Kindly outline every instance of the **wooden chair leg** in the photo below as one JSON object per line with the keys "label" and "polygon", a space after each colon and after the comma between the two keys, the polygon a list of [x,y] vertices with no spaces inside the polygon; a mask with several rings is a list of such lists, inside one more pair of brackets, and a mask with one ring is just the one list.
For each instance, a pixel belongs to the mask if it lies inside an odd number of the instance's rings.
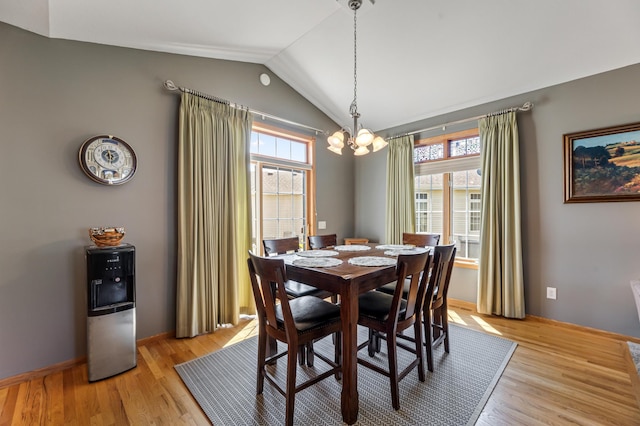
{"label": "wooden chair leg", "polygon": [[423,358],[423,354],[422,345],[423,347],[422,338],[422,326],[421,321],[417,320],[414,325],[414,332],[415,344],[416,356],[418,360],[418,366],[417,364],[419,379],[423,383],[425,380],[425,375]]}
{"label": "wooden chair leg", "polygon": [[449,344],[448,321],[448,315],[447,306],[446,304],[442,306],[441,311],[441,320],[442,328],[444,336],[444,348],[446,353],[449,353]]}
{"label": "wooden chair leg", "polygon": [[298,361],[300,366],[301,366],[305,365],[306,361],[306,347],[304,346],[299,346],[297,351],[298,353]]}
{"label": "wooden chair leg", "polygon": [[[295,393],[296,384],[297,362],[296,364],[297,356],[296,350],[295,352],[290,345],[287,357],[287,378],[285,396],[286,400],[285,417],[285,426],[293,426],[294,415]],[[300,346],[304,348],[304,345]]]}
{"label": "wooden chair leg", "polygon": [[[335,343],[334,362],[342,367],[342,336],[340,332],[332,334],[335,336]],[[341,371],[337,371],[335,375],[336,380],[340,380],[342,377]]]}
{"label": "wooden chair leg", "polygon": [[389,372],[390,383],[391,387],[392,405],[395,410],[399,410],[400,406],[399,401],[398,369],[397,360],[396,337],[395,333],[388,333],[386,338],[388,350]]}
{"label": "wooden chair leg", "polygon": [[264,386],[265,363],[266,355],[266,349],[267,343],[266,332],[263,330],[259,330],[258,349],[257,375],[256,390],[256,395],[262,394]]}
{"label": "wooden chair leg", "polygon": [[427,309],[428,310],[423,311],[424,319],[423,317],[424,333],[424,337],[427,360],[427,367],[430,372],[433,372],[433,360],[432,337],[432,332],[431,334],[432,326],[431,327],[432,320],[431,315],[431,311]]}
{"label": "wooden chair leg", "polygon": [[380,339],[379,338],[374,330],[370,329],[368,331],[368,354],[371,358],[375,356],[376,348],[376,338]]}
{"label": "wooden chair leg", "polygon": [[308,367],[313,367],[314,363],[314,354],[313,341],[310,342],[306,344],[306,362]]}

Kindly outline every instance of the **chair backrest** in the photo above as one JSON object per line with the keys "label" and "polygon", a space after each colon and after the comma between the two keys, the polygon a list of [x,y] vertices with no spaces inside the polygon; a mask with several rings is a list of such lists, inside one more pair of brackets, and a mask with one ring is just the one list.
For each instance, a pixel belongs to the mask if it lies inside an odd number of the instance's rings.
{"label": "chair backrest", "polygon": [[308,236],[309,247],[312,249],[320,249],[324,248],[333,247],[337,244],[337,234],[331,234],[329,235],[322,235]]}
{"label": "chair backrest", "polygon": [[[406,310],[404,319],[412,317],[422,305],[426,288],[426,280],[424,277],[429,274],[423,274],[423,272],[428,270],[431,259],[431,255],[427,252],[423,253],[407,255],[399,255],[396,268],[397,280],[389,318],[397,318],[400,302],[404,297],[406,301]],[[406,283],[410,284],[406,293]]]}
{"label": "chair backrest", "polygon": [[278,326],[276,315],[277,305],[280,305],[286,334],[295,333],[295,326],[284,284],[286,280],[286,271],[285,264],[283,259],[273,259],[257,256],[249,251],[248,265],[249,273],[255,302],[258,315],[260,321],[264,321],[266,327],[278,331]]}
{"label": "chair backrest", "polygon": [[433,253],[433,261],[429,283],[425,296],[425,309],[429,308],[432,309],[439,307],[445,304],[453,266],[455,260],[456,248],[454,243],[449,245],[443,245],[435,246]]}
{"label": "chair backrest", "polygon": [[300,248],[300,242],[298,237],[289,237],[291,238],[269,239],[264,239],[263,244],[265,255],[269,256],[273,255],[284,254],[290,252],[297,252]]}
{"label": "chair backrest", "polygon": [[438,246],[440,239],[440,234],[431,234],[427,233],[423,234],[407,233],[403,233],[403,236],[402,240],[403,244],[411,244],[415,246],[423,247],[427,247]]}

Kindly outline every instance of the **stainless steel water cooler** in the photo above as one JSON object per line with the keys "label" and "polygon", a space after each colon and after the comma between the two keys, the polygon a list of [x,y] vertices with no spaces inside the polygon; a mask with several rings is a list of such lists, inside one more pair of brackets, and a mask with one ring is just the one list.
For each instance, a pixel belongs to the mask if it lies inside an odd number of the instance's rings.
{"label": "stainless steel water cooler", "polygon": [[88,376],[90,382],[107,378],[136,367],[137,363],[136,341],[135,278],[135,247],[129,244],[124,244],[114,247],[100,247],[92,246],[86,247],[88,312],[87,313],[87,354]]}

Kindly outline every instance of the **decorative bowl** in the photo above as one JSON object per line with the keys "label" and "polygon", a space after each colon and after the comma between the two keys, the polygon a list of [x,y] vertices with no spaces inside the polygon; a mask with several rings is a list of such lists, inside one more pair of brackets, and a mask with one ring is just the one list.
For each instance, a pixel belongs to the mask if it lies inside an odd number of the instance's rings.
{"label": "decorative bowl", "polygon": [[89,228],[89,233],[90,239],[94,242],[96,246],[101,247],[118,246],[121,242],[124,237],[125,233],[125,227],[100,227],[98,228]]}

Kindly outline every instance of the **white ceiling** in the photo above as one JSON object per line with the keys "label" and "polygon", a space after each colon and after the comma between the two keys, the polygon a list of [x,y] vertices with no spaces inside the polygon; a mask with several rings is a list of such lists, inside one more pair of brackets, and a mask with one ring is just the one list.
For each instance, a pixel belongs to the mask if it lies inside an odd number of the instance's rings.
{"label": "white ceiling", "polygon": [[[358,105],[362,123],[376,131],[633,64],[640,63],[640,0],[377,0],[374,5],[365,0],[358,14]],[[346,0],[185,0],[179,1],[137,0],[0,0],[0,20],[48,37],[263,64],[341,125],[350,125],[348,110],[353,97],[353,13],[346,5]]]}

